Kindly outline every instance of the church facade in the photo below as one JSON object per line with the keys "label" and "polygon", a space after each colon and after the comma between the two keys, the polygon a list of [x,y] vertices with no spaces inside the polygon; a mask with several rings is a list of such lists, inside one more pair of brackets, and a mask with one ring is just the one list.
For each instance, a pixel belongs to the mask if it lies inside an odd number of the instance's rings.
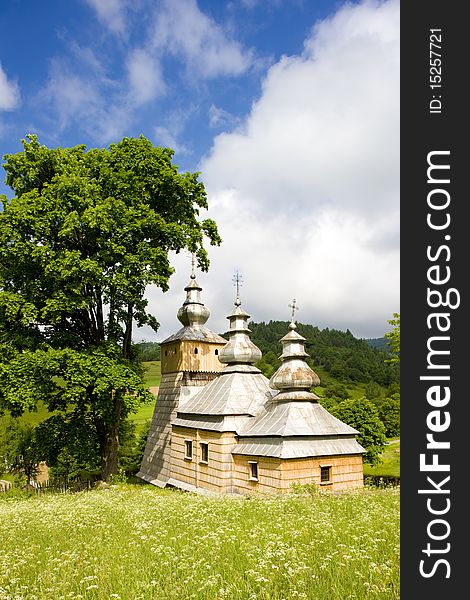
{"label": "church facade", "polygon": [[318,403],[318,397],[309,390],[320,384],[319,376],[307,365],[303,338],[296,330],[294,315],[287,334],[280,340],[282,345],[281,366],[269,381],[254,364],[261,359],[261,351],[251,342],[248,324],[249,315],[242,308],[238,288],[234,308],[229,315],[228,341],[205,327],[210,313],[201,300],[201,289],[193,272],[186,290],[186,299],[178,312],[178,318],[184,327],[161,343],[161,365],[162,377],[139,477],[159,487],[170,486],[204,493],[245,494],[290,491],[293,483],[315,483],[323,489],[341,490],[363,486],[362,448],[356,440],[356,430],[337,419]]}

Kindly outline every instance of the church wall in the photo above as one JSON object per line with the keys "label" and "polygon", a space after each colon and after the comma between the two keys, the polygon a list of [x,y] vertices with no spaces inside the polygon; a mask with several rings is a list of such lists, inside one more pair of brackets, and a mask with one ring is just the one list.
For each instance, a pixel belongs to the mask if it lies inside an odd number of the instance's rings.
{"label": "church wall", "polygon": [[219,372],[224,366],[218,359],[218,353],[224,345],[223,343],[210,343],[199,341],[195,341],[181,340],[162,345],[161,348],[161,363],[162,373],[169,373],[179,371],[196,371]]}
{"label": "church wall", "polygon": [[183,378],[183,373],[163,374],[162,376],[156,403],[142,462],[138,476],[148,481],[157,480],[166,481],[170,475],[170,451],[171,429],[170,420],[176,416],[176,411],[178,407],[182,376]]}
{"label": "church wall", "polygon": [[[279,491],[281,484],[281,463],[280,459],[276,458],[256,456],[251,457],[238,455],[233,455],[233,491],[240,493],[272,492]],[[250,461],[258,462],[258,481],[250,481]]]}
{"label": "church wall", "polygon": [[[362,455],[344,455],[340,456],[333,456],[283,460],[281,469],[282,475],[282,485],[283,491],[290,491],[292,483],[297,482],[301,484],[314,483],[322,489],[328,489],[339,491],[346,489],[357,488],[363,486],[363,466]],[[331,467],[331,483],[321,483],[321,466],[326,467]]]}
{"label": "church wall", "polygon": [[[178,426],[173,426],[171,450],[171,476],[176,479],[195,486],[219,492],[226,492],[231,491],[232,483],[232,458],[231,451],[236,443],[235,434],[226,431],[222,433]],[[191,440],[193,444],[193,456],[192,460],[185,458],[185,440]],[[201,463],[201,443],[208,443],[208,464]]]}
{"label": "church wall", "polygon": [[[258,456],[248,456],[234,455],[234,471],[233,480],[234,490],[240,493],[273,492],[277,491],[284,492],[289,492],[293,483],[305,484],[310,483],[315,483],[322,489],[329,489],[337,491],[361,487],[363,486],[363,467],[361,455],[292,459],[281,459]],[[321,466],[331,466],[331,483],[321,483]],[[258,462],[258,481],[250,481],[250,462]]]}

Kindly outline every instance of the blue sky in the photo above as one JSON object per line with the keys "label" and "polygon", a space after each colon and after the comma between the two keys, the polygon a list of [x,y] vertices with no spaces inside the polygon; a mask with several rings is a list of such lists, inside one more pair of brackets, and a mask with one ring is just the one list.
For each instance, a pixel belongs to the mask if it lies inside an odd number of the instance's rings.
{"label": "blue sky", "polygon": [[[212,316],[208,326],[223,332],[233,299],[232,274],[237,268],[243,275],[242,301],[254,320],[288,319],[290,300],[298,298],[298,320],[332,328],[349,329],[359,337],[378,337],[389,329],[387,321],[399,307],[398,153],[399,95],[399,3],[395,0],[346,3],[310,0],[67,0],[12,0],[2,4],[0,27],[0,154],[18,152],[25,133],[36,132],[41,143],[54,147],[84,143],[89,147],[105,146],[126,136],[146,135],[155,145],[171,146],[175,151],[174,162],[183,170],[199,170],[208,192],[209,213],[219,224],[224,244],[210,251],[212,269],[199,277]],[[146,330],[135,333],[137,338],[161,339],[178,328],[175,314],[184,297],[183,289],[191,269],[188,256],[175,256],[171,291],[163,295],[158,289],[148,289],[149,305],[162,325],[158,335]],[[12,194],[2,182],[0,193]]]}

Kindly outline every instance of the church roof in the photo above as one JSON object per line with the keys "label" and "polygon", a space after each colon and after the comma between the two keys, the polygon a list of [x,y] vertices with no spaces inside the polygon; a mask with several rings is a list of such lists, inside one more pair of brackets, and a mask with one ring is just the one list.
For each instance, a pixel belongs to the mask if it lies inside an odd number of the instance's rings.
{"label": "church roof", "polygon": [[359,444],[353,436],[349,437],[335,438],[322,437],[316,436],[317,437],[294,438],[244,438],[232,449],[232,454],[236,454],[252,456],[263,456],[286,459],[316,457],[323,457],[352,454],[359,454],[365,452],[364,448]]}
{"label": "church roof", "polygon": [[185,289],[187,297],[178,311],[177,316],[183,327],[174,334],[165,339],[161,344],[165,344],[181,340],[226,344],[227,340],[204,326],[210,315],[210,311],[204,304],[201,299],[201,295],[202,287],[198,284],[194,270],[194,260],[189,282]]}
{"label": "church roof", "polygon": [[317,402],[318,397],[310,391],[311,387],[319,385],[320,379],[306,362],[307,353],[304,348],[305,339],[296,332],[293,312],[288,334],[281,339],[283,351],[280,357],[282,364],[270,379],[270,386],[278,391],[257,416],[246,421],[237,432],[239,436],[239,443],[231,453],[287,458],[344,454],[359,454],[365,451],[353,437],[359,432],[330,414],[326,409]]}
{"label": "church roof", "polygon": [[187,326],[183,327],[174,334],[173,334],[160,343],[164,344],[180,340],[199,341],[215,343],[226,344],[227,340],[209,329],[203,325],[197,326]]}
{"label": "church roof", "polygon": [[[227,422],[223,420],[217,423],[209,417],[215,416],[224,417],[253,417],[260,413],[267,401],[271,398],[273,393],[269,386],[269,381],[253,363],[261,359],[261,351],[249,338],[250,331],[247,324],[249,316],[241,307],[237,279],[237,296],[235,302],[235,308],[228,316],[230,326],[228,331],[229,339],[219,353],[219,360],[226,365],[222,370],[217,378],[209,383],[187,402],[180,406],[176,419],[173,424],[191,427],[190,422],[206,423],[208,427],[219,431],[226,430]],[[237,425],[235,430],[242,426],[245,419],[235,421],[230,419],[231,426]]]}
{"label": "church roof", "polygon": [[268,386],[270,381],[257,369],[250,371],[221,372],[219,376],[208,384],[190,400],[182,406],[179,412],[187,414],[222,415],[249,415],[254,416],[258,414],[266,402],[271,398],[272,394]]}
{"label": "church roof", "polygon": [[296,436],[351,435],[358,434],[357,430],[344,423],[332,415],[322,406],[316,402],[294,401],[279,402],[274,397],[263,413],[259,415],[257,419],[249,422],[238,432],[240,436]]}

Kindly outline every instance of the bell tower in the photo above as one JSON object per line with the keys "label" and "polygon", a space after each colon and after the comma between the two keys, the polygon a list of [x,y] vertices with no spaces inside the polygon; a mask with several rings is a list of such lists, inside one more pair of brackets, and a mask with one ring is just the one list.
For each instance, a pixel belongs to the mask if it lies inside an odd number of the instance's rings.
{"label": "bell tower", "polygon": [[221,370],[223,366],[218,357],[220,351],[228,341],[204,326],[211,313],[201,300],[202,289],[196,280],[194,261],[189,283],[185,288],[186,298],[176,314],[183,327],[161,343],[161,371],[162,375],[153,417],[141,466],[137,476],[163,488],[170,477],[171,444],[171,422],[176,416],[177,411],[204,386],[215,378]]}

